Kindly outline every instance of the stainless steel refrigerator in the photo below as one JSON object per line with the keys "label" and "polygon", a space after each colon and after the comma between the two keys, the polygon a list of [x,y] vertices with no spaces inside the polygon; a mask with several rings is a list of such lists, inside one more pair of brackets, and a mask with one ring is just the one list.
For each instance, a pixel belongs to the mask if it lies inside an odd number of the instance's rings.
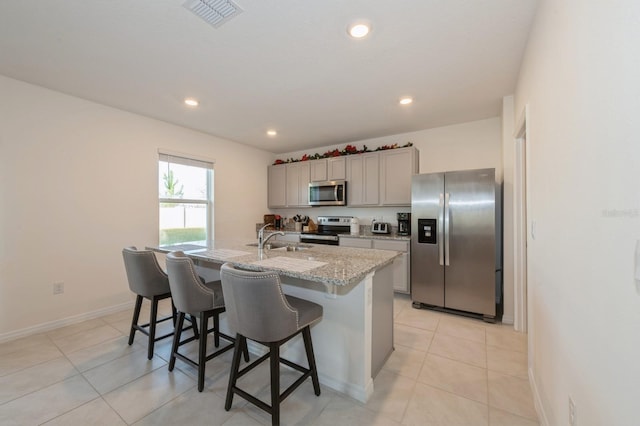
{"label": "stainless steel refrigerator", "polygon": [[415,306],[423,305],[479,315],[489,322],[496,319],[496,189],[494,168],[440,173],[414,175],[412,179],[411,242],[411,296]]}

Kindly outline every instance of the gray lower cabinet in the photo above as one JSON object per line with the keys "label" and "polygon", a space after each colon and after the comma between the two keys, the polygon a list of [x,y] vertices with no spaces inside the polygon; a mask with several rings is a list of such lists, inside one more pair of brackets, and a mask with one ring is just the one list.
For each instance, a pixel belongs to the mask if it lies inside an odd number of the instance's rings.
{"label": "gray lower cabinet", "polygon": [[393,283],[395,292],[410,293],[410,242],[404,240],[400,241],[396,240],[383,240],[373,239],[373,249],[398,251],[404,253],[399,257],[394,260]]}
{"label": "gray lower cabinet", "polygon": [[364,238],[356,238],[342,237],[342,235],[339,239],[339,245],[341,246],[359,248],[363,248],[372,249],[372,240]]}
{"label": "gray lower cabinet", "polygon": [[288,242],[299,243],[300,241],[300,234],[295,234],[287,233],[283,236],[284,235],[278,235],[274,238],[278,241]]}
{"label": "gray lower cabinet", "polygon": [[360,238],[340,237],[340,246],[362,248],[399,251],[403,253],[400,257],[396,258],[393,265],[393,277],[394,291],[404,293],[410,293],[410,242],[406,240],[391,240]]}

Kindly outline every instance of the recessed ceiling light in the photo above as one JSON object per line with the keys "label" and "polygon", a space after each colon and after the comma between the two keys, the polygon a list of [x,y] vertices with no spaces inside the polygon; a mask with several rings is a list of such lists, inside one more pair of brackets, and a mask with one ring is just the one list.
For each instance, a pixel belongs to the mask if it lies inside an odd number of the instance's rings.
{"label": "recessed ceiling light", "polygon": [[412,103],[413,102],[413,98],[409,97],[404,97],[400,99],[399,103],[402,105],[407,105]]}
{"label": "recessed ceiling light", "polygon": [[195,107],[199,105],[199,103],[196,99],[190,98],[186,98],[184,101],[185,104],[192,107]]}
{"label": "recessed ceiling light", "polygon": [[275,130],[268,130],[267,133],[268,136],[272,136],[272,137],[277,135],[277,131]]}
{"label": "recessed ceiling light", "polygon": [[370,31],[370,25],[363,23],[357,23],[353,25],[352,25],[348,28],[348,32],[352,37],[357,38],[362,38],[366,36]]}

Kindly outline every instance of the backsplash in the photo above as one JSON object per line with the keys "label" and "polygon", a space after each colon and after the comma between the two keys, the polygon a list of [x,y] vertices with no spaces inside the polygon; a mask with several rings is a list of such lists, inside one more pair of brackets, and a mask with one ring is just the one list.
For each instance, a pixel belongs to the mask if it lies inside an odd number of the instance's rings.
{"label": "backsplash", "polygon": [[293,209],[274,209],[267,212],[280,215],[284,218],[290,218],[298,214],[308,215],[316,223],[318,216],[346,216],[355,217],[359,219],[360,226],[367,225],[369,228],[373,220],[380,222],[389,222],[393,227],[397,227],[397,212],[411,212],[411,207],[375,207],[369,208],[357,207],[359,208],[328,206],[326,207],[301,208]]}
{"label": "backsplash", "polygon": [[[380,235],[386,235],[384,234],[372,234],[371,229],[371,225],[362,225],[362,223],[359,227],[359,236]],[[280,230],[284,232],[296,232],[295,229],[294,223],[295,222],[291,221],[285,224]],[[388,235],[392,237],[397,236],[397,225],[391,224],[391,231]],[[255,228],[256,234],[264,224],[264,223],[256,223]],[[267,228],[265,231],[268,233],[274,232],[273,228]]]}

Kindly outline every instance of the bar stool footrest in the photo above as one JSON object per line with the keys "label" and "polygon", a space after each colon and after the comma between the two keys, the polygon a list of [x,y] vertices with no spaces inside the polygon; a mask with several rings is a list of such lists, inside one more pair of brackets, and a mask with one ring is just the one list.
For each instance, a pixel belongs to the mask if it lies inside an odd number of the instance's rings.
{"label": "bar stool footrest", "polygon": [[[303,373],[300,377],[279,395],[279,402],[283,401],[308,378],[311,377],[312,370],[290,361],[283,358],[279,358],[279,362]],[[261,400],[248,393],[237,386],[233,386],[232,391],[270,414],[272,411],[272,407]],[[269,358],[271,354],[269,352],[264,355],[242,369],[238,371],[236,378],[238,379],[250,371],[264,361]]]}
{"label": "bar stool footrest", "polygon": [[[205,362],[210,360],[217,356],[234,348],[235,339],[234,339],[220,333],[220,336],[228,340],[232,343],[206,356]],[[176,351],[173,355],[183,361],[186,362],[195,367],[198,368],[198,362],[195,361]],[[197,339],[195,337],[191,337],[179,343],[179,346]]]}

